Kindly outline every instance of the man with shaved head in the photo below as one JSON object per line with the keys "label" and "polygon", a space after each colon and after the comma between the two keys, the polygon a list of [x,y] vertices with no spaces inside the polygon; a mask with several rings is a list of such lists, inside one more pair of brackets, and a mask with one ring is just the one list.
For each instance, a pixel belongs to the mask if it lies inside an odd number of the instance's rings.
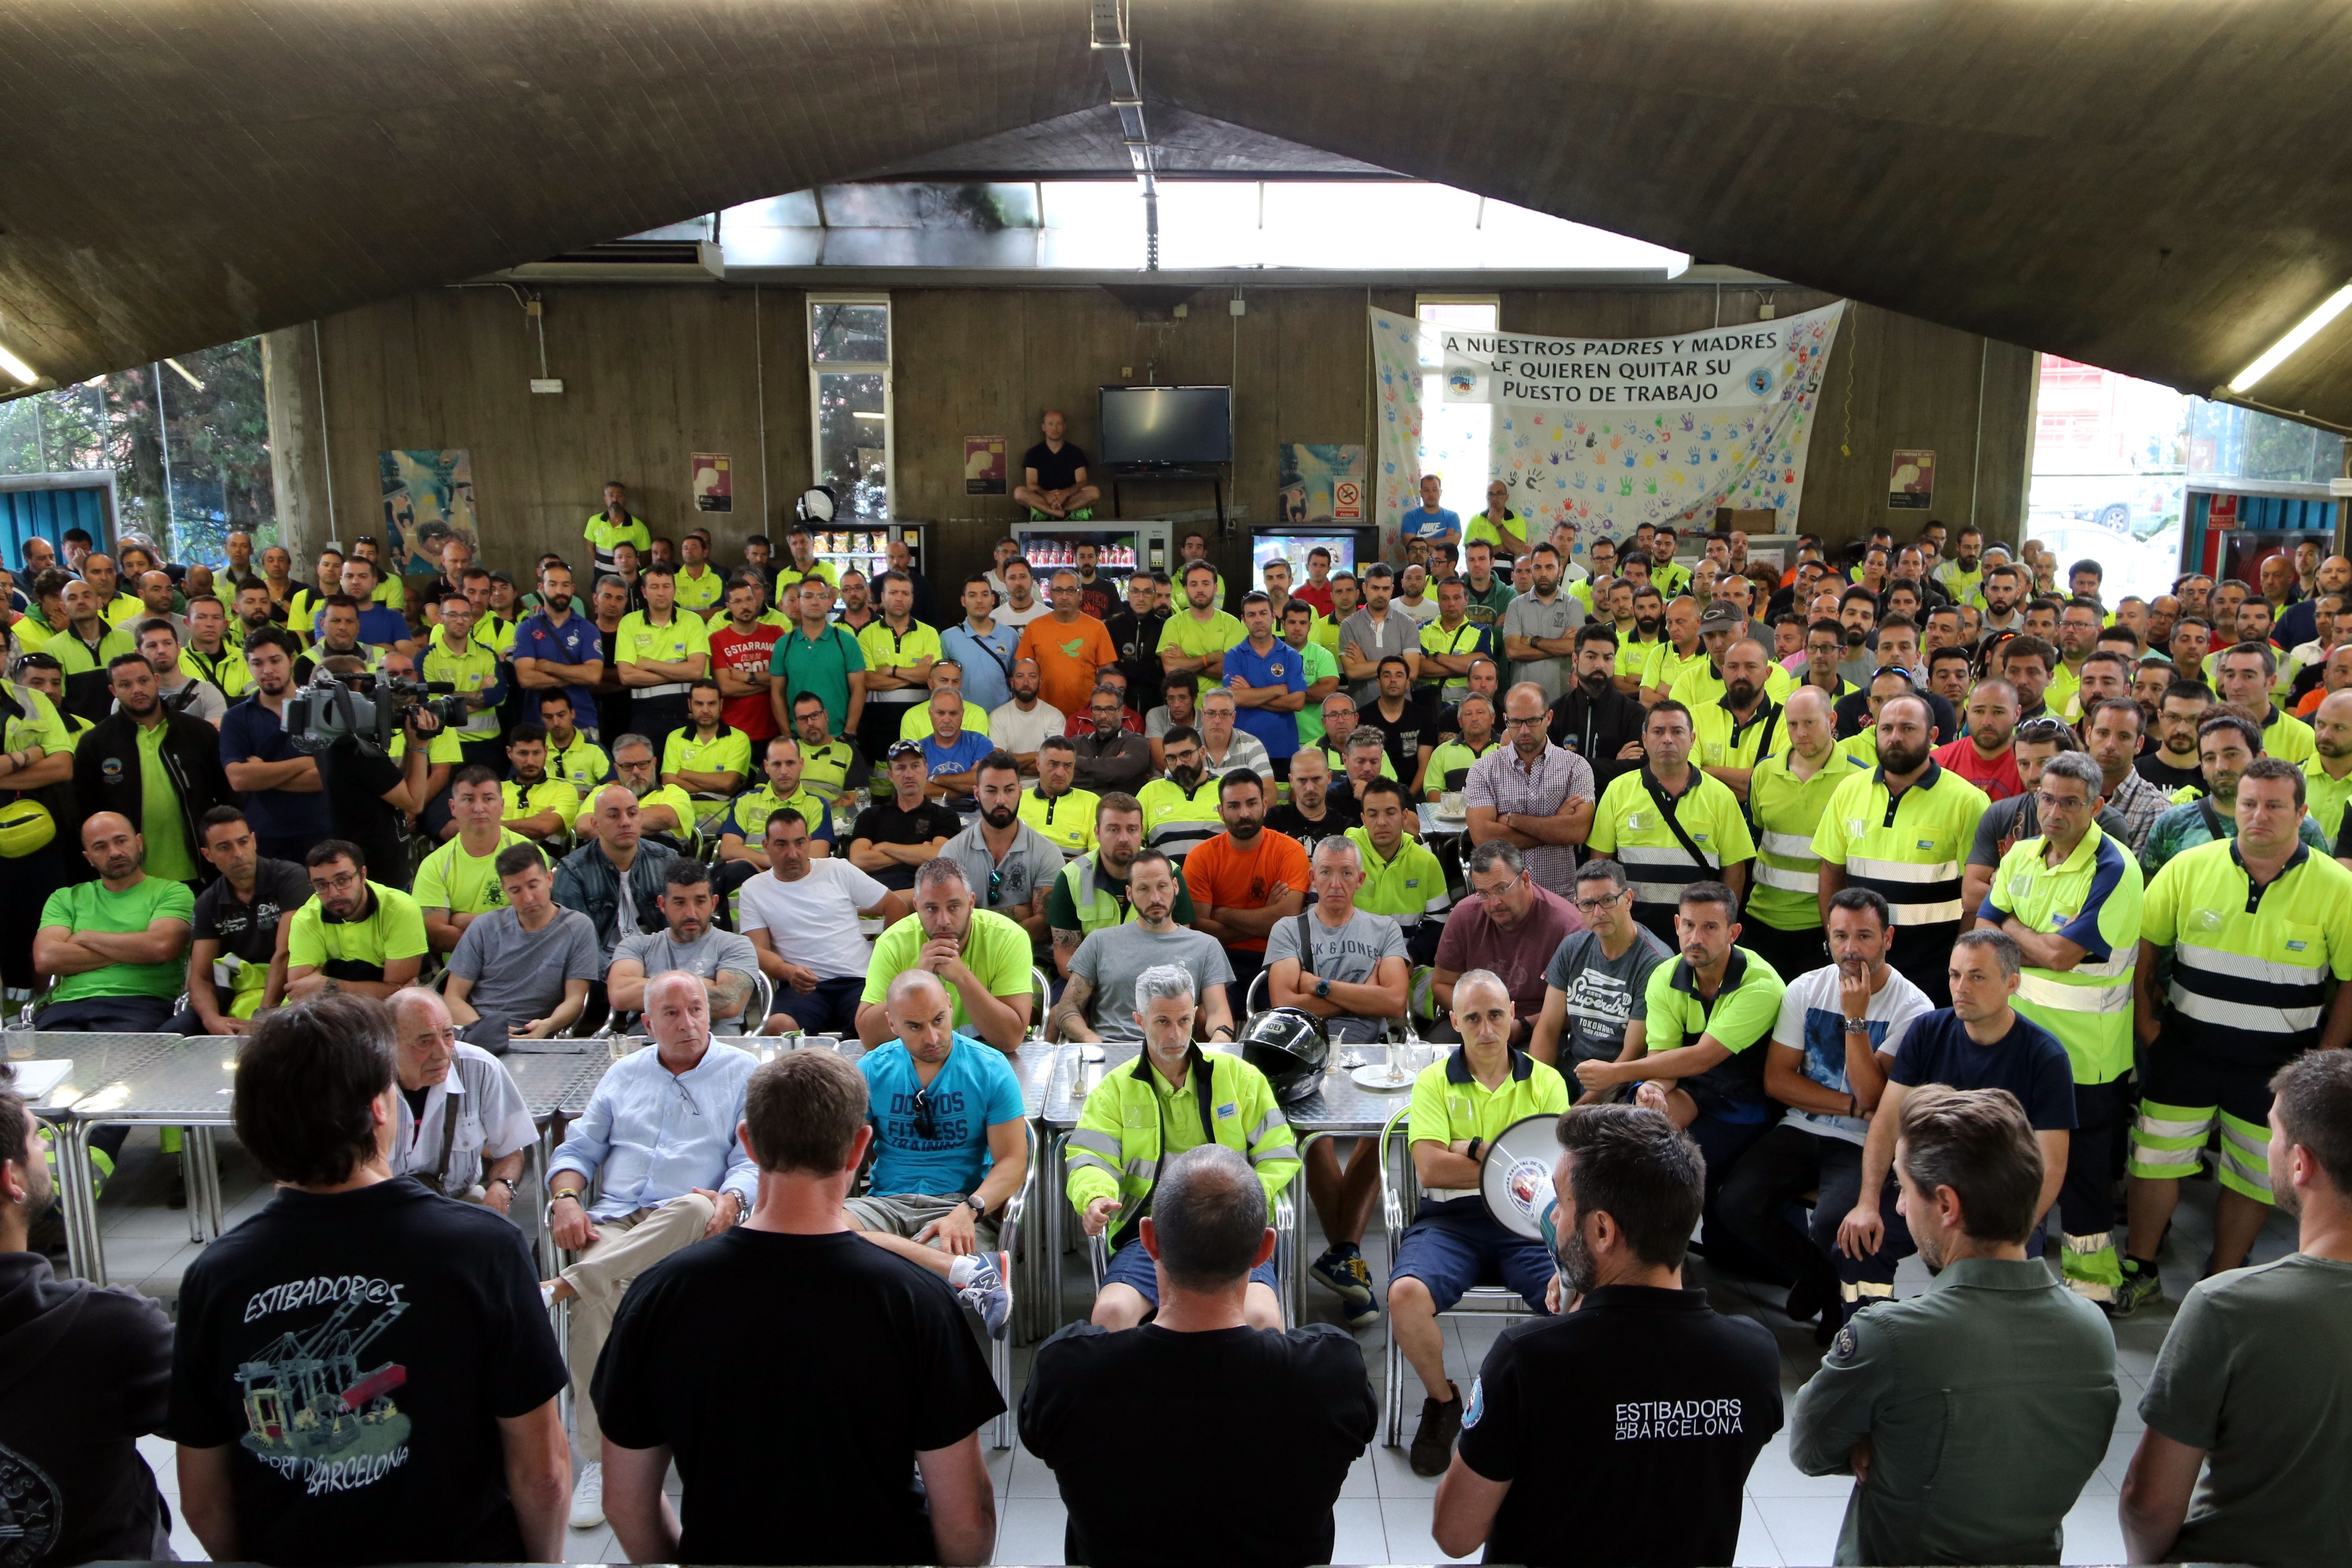
{"label": "man with shaved head", "polygon": [[1013,500],[1028,508],[1031,521],[1092,520],[1094,503],[1100,498],[1099,489],[1089,481],[1087,453],[1065,438],[1067,424],[1064,412],[1048,408],[1040,421],[1044,439],[1024,454],[1024,482],[1014,489]]}
{"label": "man with shaved head", "polygon": [[98,879],[60,888],[47,899],[34,942],[34,967],[58,983],[38,1020],[42,1030],[142,1033],[161,1030],[184,982],[184,958],[194,919],[194,896],[184,882],[149,875],[142,868],[145,843],[126,816],[101,810],[83,820],[80,832],[82,853]]}
{"label": "man with shaved head", "polygon": [[[587,915],[594,926],[600,949],[600,973],[610,965],[615,945],[622,935],[666,930],[659,901],[663,894],[667,865],[677,857],[667,845],[643,840],[638,797],[625,786],[611,784],[594,794],[594,814],[582,825],[592,836],[557,867],[554,887],[555,902]],[[593,988],[587,1014],[592,1022],[602,1014],[604,1000],[600,986]]]}

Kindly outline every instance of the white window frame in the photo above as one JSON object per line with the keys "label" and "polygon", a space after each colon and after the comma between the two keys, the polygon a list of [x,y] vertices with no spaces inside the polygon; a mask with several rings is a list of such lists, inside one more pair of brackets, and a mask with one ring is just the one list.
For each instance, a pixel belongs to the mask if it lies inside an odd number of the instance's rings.
{"label": "white window frame", "polygon": [[[1445,418],[1446,407],[1443,400],[1443,367],[1432,365],[1419,355],[1425,353],[1421,308],[1427,305],[1465,305],[1492,307],[1496,313],[1495,331],[1499,331],[1499,293],[1420,293],[1415,295],[1416,346],[1421,382],[1422,442],[1417,462],[1427,462],[1432,424]],[[1483,425],[1485,434],[1475,441],[1476,472],[1474,482],[1465,487],[1460,475],[1447,476],[1454,494],[1448,504],[1467,519],[1473,510],[1482,509],[1487,480],[1492,475],[1492,408],[1466,409],[1454,405],[1464,426]],[[1475,495],[1475,502],[1465,510],[1465,500]]]}
{"label": "white window frame", "polygon": [[[887,517],[862,520],[878,524],[897,522],[898,510],[896,488],[895,389],[893,363],[842,361],[818,361],[814,356],[814,317],[819,307],[836,305],[880,305],[884,310],[890,356],[896,357],[895,315],[889,292],[873,291],[811,293],[805,297],[802,340],[808,366],[808,391],[811,442],[811,485],[827,483],[821,468],[824,437],[819,391],[821,375],[849,374],[880,374],[884,392],[883,425]],[[860,521],[850,515],[844,515],[844,523]]]}

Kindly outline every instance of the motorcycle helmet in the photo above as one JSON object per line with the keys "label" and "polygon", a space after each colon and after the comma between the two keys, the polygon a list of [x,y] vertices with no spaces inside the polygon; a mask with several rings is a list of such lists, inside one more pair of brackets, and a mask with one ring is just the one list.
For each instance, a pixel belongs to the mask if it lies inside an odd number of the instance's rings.
{"label": "motorcycle helmet", "polygon": [[29,855],[47,846],[56,837],[56,821],[47,807],[38,801],[22,796],[0,807],[0,857],[14,858]]}
{"label": "motorcycle helmet", "polygon": [[1264,1073],[1280,1103],[1288,1104],[1317,1092],[1329,1058],[1329,1046],[1322,1021],[1298,1008],[1279,1008],[1251,1016],[1238,1037],[1244,1059]]}
{"label": "motorcycle helmet", "polygon": [[837,515],[837,498],[835,491],[828,486],[816,486],[804,490],[795,505],[799,521],[813,526],[820,526],[833,522]]}

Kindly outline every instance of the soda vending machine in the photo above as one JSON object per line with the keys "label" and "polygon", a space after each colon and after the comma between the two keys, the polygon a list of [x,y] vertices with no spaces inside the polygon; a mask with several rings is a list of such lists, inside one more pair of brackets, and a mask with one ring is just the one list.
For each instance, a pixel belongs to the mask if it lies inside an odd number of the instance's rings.
{"label": "soda vending machine", "polygon": [[1021,543],[1023,553],[1040,578],[1055,569],[1077,567],[1077,547],[1091,543],[1097,548],[1097,574],[1115,579],[1123,597],[1125,579],[1138,570],[1170,570],[1173,562],[1172,525],[1163,521],[1097,521],[1075,522],[1015,522],[1010,532]]}

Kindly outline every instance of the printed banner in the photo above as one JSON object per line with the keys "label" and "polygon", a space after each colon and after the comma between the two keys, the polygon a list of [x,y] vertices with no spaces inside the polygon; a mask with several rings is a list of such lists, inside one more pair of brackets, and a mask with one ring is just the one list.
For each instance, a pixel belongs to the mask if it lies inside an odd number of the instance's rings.
{"label": "printed banner", "polygon": [[[1843,301],[1793,317],[1654,339],[1572,339],[1444,328],[1377,309],[1370,311],[1380,398],[1379,517],[1385,533],[1418,501],[1417,484],[1423,471],[1444,476],[1447,503],[1467,515],[1497,477],[1512,489],[1511,507],[1536,522],[1531,536],[1571,521],[1586,541],[1602,533],[1623,539],[1641,522],[1711,525],[1716,508],[1774,509],[1780,532],[1793,531],[1822,376],[1844,309]],[[1442,417],[1425,418],[1424,387],[1441,387]],[[1486,416],[1485,451],[1476,450],[1476,419],[1450,416],[1457,408]]]}

